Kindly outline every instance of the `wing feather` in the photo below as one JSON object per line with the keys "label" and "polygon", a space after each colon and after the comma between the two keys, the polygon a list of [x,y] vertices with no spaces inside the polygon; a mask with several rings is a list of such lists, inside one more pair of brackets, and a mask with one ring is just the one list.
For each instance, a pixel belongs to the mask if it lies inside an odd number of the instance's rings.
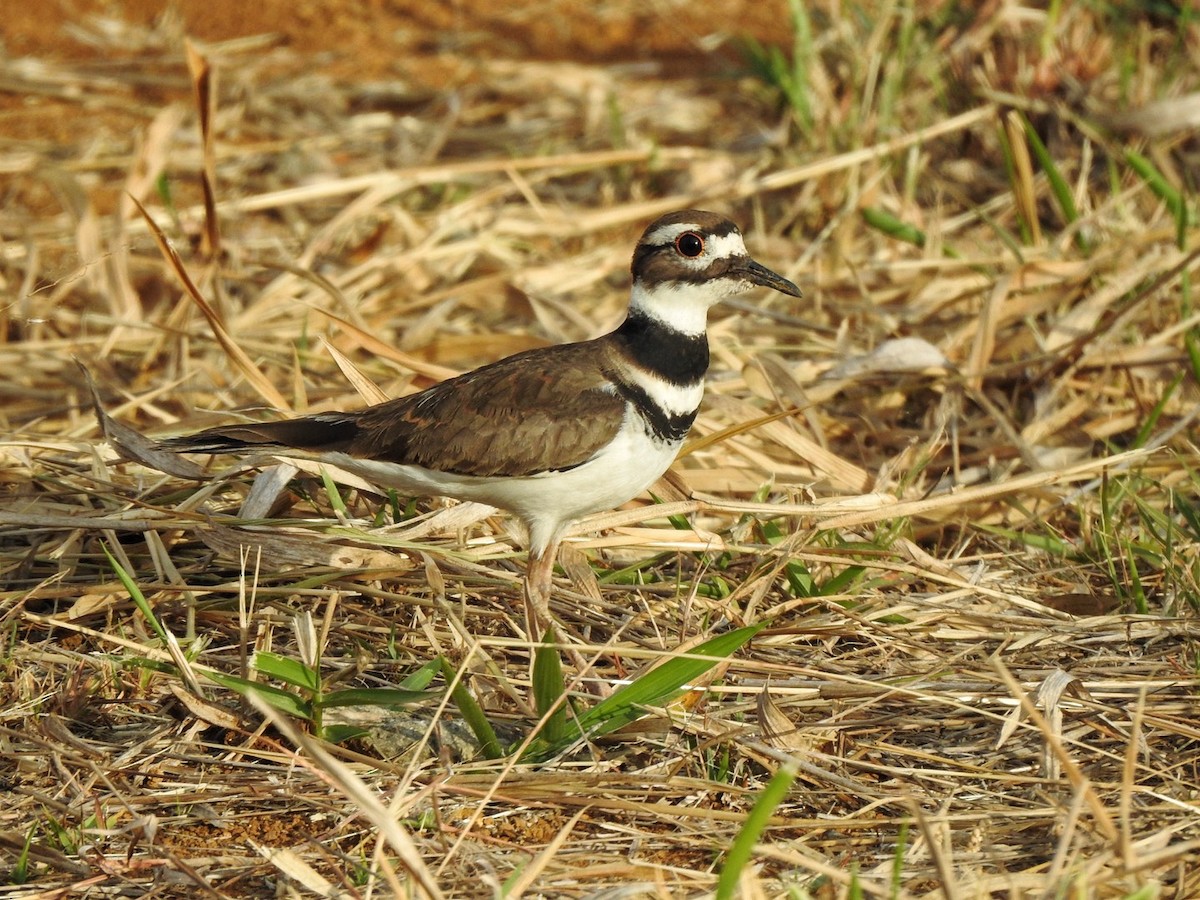
{"label": "wing feather", "polygon": [[344,449],[351,455],[477,476],[525,476],[544,471],[569,469],[584,463],[615,437],[623,422],[625,401],[612,391],[601,365],[602,355],[592,341],[527,351],[434,386],[421,393],[369,408],[356,415],[357,435]]}
{"label": "wing feather", "polygon": [[296,449],[314,453],[340,452],[361,458],[476,476],[527,476],[546,471],[571,469],[587,461],[616,436],[623,423],[626,402],[612,390],[602,349],[593,341],[528,350],[436,385],[421,392],[353,412],[331,412],[274,422],[221,426],[164,441],[164,446],[188,452],[234,452],[251,449]]}

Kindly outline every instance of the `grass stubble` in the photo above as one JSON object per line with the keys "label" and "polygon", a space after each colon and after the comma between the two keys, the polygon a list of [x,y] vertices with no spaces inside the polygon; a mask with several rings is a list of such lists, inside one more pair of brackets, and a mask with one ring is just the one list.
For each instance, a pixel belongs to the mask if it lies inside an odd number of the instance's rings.
{"label": "grass stubble", "polygon": [[[696,76],[587,63],[462,60],[479,82],[453,95],[323,78],[288,50],[251,40],[186,47],[165,24],[107,67],[0,57],[7,89],[99,116],[72,146],[5,139],[0,378],[0,791],[0,879],[11,897],[151,891],[160,896],[293,896],[682,895],[838,897],[1195,896],[1200,890],[1200,735],[1196,714],[1200,531],[1195,425],[1200,367],[1195,188],[1198,27],[1185,13],[1106,13],[1084,4],[955,18],[956,8],[892,3],[877,20],[792,3],[793,42],[781,51],[745,48],[759,75],[737,74],[736,55]],[[756,255],[805,287],[802,306],[756,297],[714,311],[712,379],[693,440],[655,496],[586,522],[564,553],[554,609],[590,668],[560,672],[571,701],[541,719],[562,729],[606,695],[739,626],[763,627],[666,705],[638,708],[622,730],[537,756],[528,643],[520,639],[520,541],[506,518],[483,508],[386,496],[300,468],[266,481],[225,459],[198,482],[137,442],[220,416],[313,411],[378,401],[527,346],[600,334],[623,313],[631,239],[655,214],[690,204],[733,211]],[[375,716],[373,737],[322,741],[340,695],[351,725],[373,709],[361,697],[404,685],[426,697]],[[500,733],[492,759],[462,722],[474,709]],[[106,442],[74,358],[89,372],[109,418]],[[382,92],[403,116],[369,109]],[[165,263],[151,221],[178,256]],[[93,32],[121,51],[121,31]]]}

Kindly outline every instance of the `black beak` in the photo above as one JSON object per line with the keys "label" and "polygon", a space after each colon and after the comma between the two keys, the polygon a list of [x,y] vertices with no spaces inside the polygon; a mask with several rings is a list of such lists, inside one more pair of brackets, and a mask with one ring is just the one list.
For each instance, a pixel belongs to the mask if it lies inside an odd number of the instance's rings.
{"label": "black beak", "polygon": [[802,296],[800,289],[792,282],[763,266],[754,260],[750,260],[746,266],[746,273],[749,280],[758,285],[771,288],[791,296],[798,297]]}

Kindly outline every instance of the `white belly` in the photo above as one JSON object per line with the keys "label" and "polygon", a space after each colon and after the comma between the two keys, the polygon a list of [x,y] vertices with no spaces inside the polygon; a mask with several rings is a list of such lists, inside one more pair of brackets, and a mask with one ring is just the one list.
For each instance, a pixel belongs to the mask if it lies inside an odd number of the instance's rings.
{"label": "white belly", "polygon": [[586,462],[572,469],[522,477],[485,477],[433,471],[419,466],[405,466],[352,457],[341,453],[325,454],[326,461],[378,484],[425,496],[444,496],[484,503],[511,511],[525,522],[530,532],[531,549],[540,553],[571,523],[589,514],[617,507],[641,493],[667,470],[681,445],[653,440],[638,416],[627,416],[626,423],[612,442]]}

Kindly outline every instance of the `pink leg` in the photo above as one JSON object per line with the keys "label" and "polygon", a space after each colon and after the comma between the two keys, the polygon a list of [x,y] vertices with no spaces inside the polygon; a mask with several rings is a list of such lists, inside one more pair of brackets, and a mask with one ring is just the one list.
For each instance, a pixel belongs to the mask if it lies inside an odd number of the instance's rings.
{"label": "pink leg", "polygon": [[554,541],[539,552],[531,549],[525,582],[526,613],[528,634],[531,640],[538,641],[544,630],[548,632],[553,631],[553,622],[550,611],[553,569],[557,554],[558,542]]}
{"label": "pink leg", "polygon": [[[558,631],[550,610],[553,568],[556,560],[559,541],[553,540],[539,553],[531,548],[525,583],[525,592],[527,635],[532,642],[539,642],[544,639],[552,643],[559,643]],[[560,644],[560,649],[567,654],[580,674],[586,672],[590,667],[577,648],[568,644]]]}

